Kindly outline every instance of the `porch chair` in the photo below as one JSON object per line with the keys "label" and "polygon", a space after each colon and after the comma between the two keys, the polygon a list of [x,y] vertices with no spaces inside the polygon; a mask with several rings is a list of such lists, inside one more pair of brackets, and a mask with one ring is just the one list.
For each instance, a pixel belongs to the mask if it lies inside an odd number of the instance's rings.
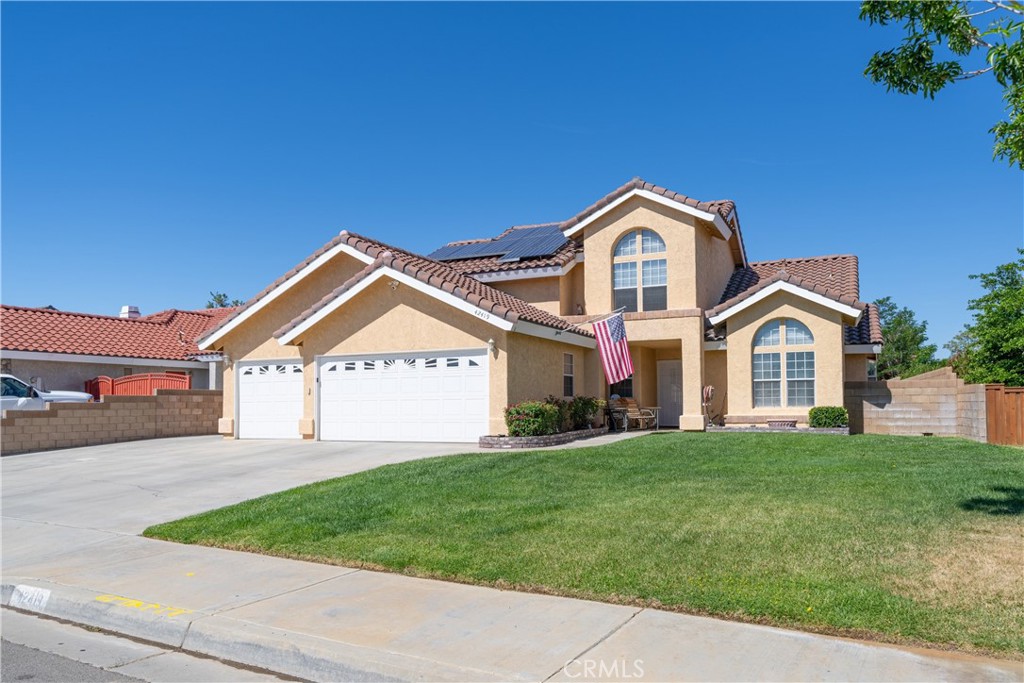
{"label": "porch chair", "polygon": [[614,408],[622,412],[625,416],[623,427],[627,431],[630,424],[635,424],[639,429],[658,428],[659,417],[656,411],[646,408],[640,407],[635,399],[631,398],[621,398],[616,400]]}

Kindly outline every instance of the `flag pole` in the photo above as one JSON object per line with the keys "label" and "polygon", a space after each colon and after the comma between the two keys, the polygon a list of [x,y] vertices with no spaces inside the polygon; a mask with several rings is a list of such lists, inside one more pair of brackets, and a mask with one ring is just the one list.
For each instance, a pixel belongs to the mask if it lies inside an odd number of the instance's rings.
{"label": "flag pole", "polygon": [[592,320],[587,320],[586,323],[591,324],[597,323],[615,316],[616,315],[625,311],[625,307],[621,307],[608,314],[601,315],[596,318]]}

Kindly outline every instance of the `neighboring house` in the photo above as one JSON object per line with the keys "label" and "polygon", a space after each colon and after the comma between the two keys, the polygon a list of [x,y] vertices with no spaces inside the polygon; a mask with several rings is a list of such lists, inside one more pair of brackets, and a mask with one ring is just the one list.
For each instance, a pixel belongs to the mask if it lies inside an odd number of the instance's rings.
{"label": "neighboring house", "polygon": [[60,311],[49,308],[31,308],[3,305],[0,317],[0,364],[3,372],[15,375],[45,390],[83,390],[85,381],[103,375],[118,378],[130,374],[171,372],[191,374],[193,388],[215,388],[221,373],[219,353],[201,353],[195,345],[195,339],[238,309],[232,308],[189,311],[172,309],[141,317],[137,308],[125,306],[120,317]]}
{"label": "neighboring house", "polygon": [[[493,239],[452,242],[424,258],[345,230],[200,339],[199,348],[230,357],[224,373],[225,413],[220,432],[242,438],[317,438],[325,440],[412,440],[473,441],[481,435],[505,433],[503,411],[508,404],[553,395],[635,396],[642,405],[661,406],[661,423],[695,431],[705,428],[702,388],[716,387],[710,410],[730,424],[764,424],[768,418],[785,417],[805,423],[811,405],[842,405],[844,380],[865,380],[882,341],[876,308],[860,301],[857,259],[851,255],[748,263],[733,201],[702,202],[635,179],[564,222],[510,228]],[[609,388],[605,383],[590,322],[622,308],[635,371],[632,378]]]}

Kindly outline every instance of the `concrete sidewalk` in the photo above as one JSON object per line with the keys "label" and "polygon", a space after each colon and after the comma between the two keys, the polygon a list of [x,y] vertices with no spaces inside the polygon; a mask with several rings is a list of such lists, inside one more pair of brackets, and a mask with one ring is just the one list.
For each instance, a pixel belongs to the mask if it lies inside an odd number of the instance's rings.
{"label": "concrete sidewalk", "polygon": [[[191,441],[172,453],[178,460],[162,465],[145,461],[159,445],[144,441],[130,449],[103,447],[29,456],[12,465],[4,461],[3,604],[309,680],[683,680],[1024,680],[1024,664],[929,651],[916,651],[759,626],[564,598],[518,593],[157,541],[135,535],[150,523],[187,514],[255,495],[264,484],[223,489],[259,457],[260,444],[239,448],[237,442]],[[349,451],[284,447],[275,456],[293,458],[281,470],[317,472],[310,481],[356,466],[374,466],[412,454],[392,446],[369,458],[370,448]],[[154,477],[166,467],[179,474],[190,467],[196,470],[184,478],[194,497],[161,506],[178,486]],[[105,483],[113,498],[96,505],[82,488],[86,474]],[[295,484],[289,474],[276,478],[278,490]],[[136,523],[130,524],[125,506],[137,506]],[[132,483],[145,472],[148,481]]]}

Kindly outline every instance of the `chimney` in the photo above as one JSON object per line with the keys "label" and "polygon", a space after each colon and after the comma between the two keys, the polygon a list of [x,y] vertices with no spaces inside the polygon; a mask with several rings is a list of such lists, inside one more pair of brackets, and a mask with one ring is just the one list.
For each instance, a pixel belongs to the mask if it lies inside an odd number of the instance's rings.
{"label": "chimney", "polygon": [[139,307],[130,305],[126,305],[122,306],[119,317],[125,319],[136,319],[140,317]]}

